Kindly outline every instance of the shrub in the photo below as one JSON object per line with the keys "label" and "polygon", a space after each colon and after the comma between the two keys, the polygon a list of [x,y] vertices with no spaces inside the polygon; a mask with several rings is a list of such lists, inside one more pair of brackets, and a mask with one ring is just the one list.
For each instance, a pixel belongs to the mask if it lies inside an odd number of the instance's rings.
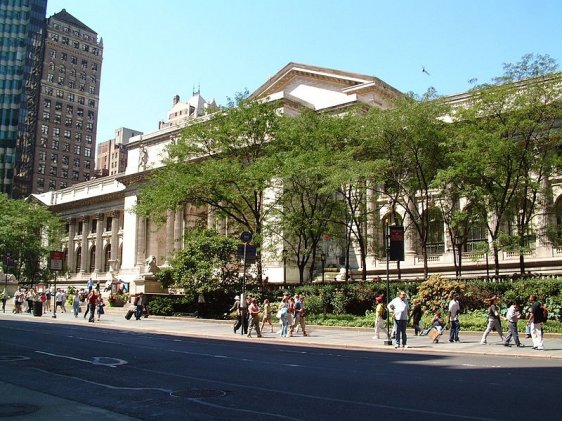
{"label": "shrub", "polygon": [[168,316],[174,315],[174,300],[170,297],[163,297],[155,296],[157,297],[152,297],[148,305],[150,314]]}
{"label": "shrub", "polygon": [[417,297],[421,302],[423,309],[434,314],[438,311],[442,311],[448,308],[448,304],[453,293],[459,294],[461,305],[461,309],[463,305],[461,300],[464,295],[466,288],[465,284],[455,281],[450,281],[438,275],[431,275],[428,280],[425,281],[420,284],[417,291]]}

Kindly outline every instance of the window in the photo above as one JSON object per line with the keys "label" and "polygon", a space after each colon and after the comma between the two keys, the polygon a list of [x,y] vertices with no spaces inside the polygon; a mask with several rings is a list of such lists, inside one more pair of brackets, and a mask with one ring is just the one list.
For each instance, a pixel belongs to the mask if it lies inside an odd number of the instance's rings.
{"label": "window", "polygon": [[50,54],[50,58],[55,59],[56,57],[56,51],[52,49],[49,54]]}
{"label": "window", "polygon": [[[74,94],[69,93],[67,97],[68,101],[70,102],[74,102],[75,98]],[[71,87],[74,87],[74,82],[70,82],[69,85],[69,87],[72,83],[73,86]]]}
{"label": "window", "polygon": [[82,139],[82,135],[79,131],[78,133],[75,133],[75,138],[76,142],[80,143]]}
{"label": "window", "polygon": [[97,71],[98,67],[97,69],[97,63],[92,63],[92,67],[90,68],[94,71]]}
{"label": "window", "polygon": [[87,170],[91,169],[91,162],[86,160],[84,162],[84,168]]}
{"label": "window", "polygon": [[62,74],[65,74],[66,72],[65,66],[63,65],[62,64],[59,68],[59,72]]}
{"label": "window", "polygon": [[40,140],[40,146],[44,148],[46,148],[48,143],[48,142],[47,138],[43,138],[43,136]]}
{"label": "window", "polygon": [[63,53],[65,52],[61,53],[61,60],[63,61],[67,61],[67,53]]}
{"label": "window", "polygon": [[81,80],[85,81],[86,79],[86,74],[83,72],[81,72],[80,75],[80,80]]}
{"label": "window", "polygon": [[88,144],[92,144],[92,136],[90,135],[86,135],[85,140],[86,138],[86,143]]}
{"label": "window", "polygon": [[61,171],[61,176],[66,179],[68,178],[68,169],[64,168]]}
{"label": "window", "polygon": [[77,155],[79,155],[81,151],[81,146],[79,145],[75,145],[74,148],[74,153]]}
{"label": "window", "polygon": [[78,158],[74,158],[73,163],[75,168],[79,168],[80,166],[80,159]]}
{"label": "window", "polygon": [[63,155],[62,160],[62,164],[68,166],[69,162],[69,156],[67,155]]}
{"label": "window", "polygon": [[55,66],[54,62],[50,62],[49,65],[49,70],[53,71],[55,70]]}
{"label": "window", "polygon": [[72,117],[67,117],[65,120],[65,126],[70,127],[72,126]]}
{"label": "window", "polygon": [[[76,252],[76,265],[75,272],[78,273],[81,271],[81,257],[82,251],[81,247],[79,247]],[[81,235],[81,231],[80,229],[80,233]]]}
{"label": "window", "polygon": [[65,130],[64,133],[64,137],[68,139],[72,138],[71,137],[71,131],[69,130]]}
{"label": "window", "polygon": [[113,218],[111,217],[107,217],[106,221],[106,225],[105,230],[107,232],[111,231],[111,229]]}
{"label": "window", "polygon": [[88,111],[88,119],[93,121],[94,119],[95,113],[92,111]]}
{"label": "window", "polygon": [[77,64],[77,57],[75,56],[71,56],[71,60],[72,64]]}
{"label": "window", "polygon": [[79,171],[72,171],[72,180],[74,181],[78,181],[79,179]]}
{"label": "window", "polygon": [[69,45],[69,39],[68,37],[64,37],[63,35],[62,40],[62,44],[65,45]]}
{"label": "window", "polygon": [[72,77],[76,77],[76,71],[73,67],[70,72],[70,76]]}
{"label": "window", "polygon": [[89,181],[90,177],[90,174],[88,173],[84,173],[83,181]]}
{"label": "window", "polygon": [[97,219],[93,219],[91,225],[91,233],[96,233],[97,229]]}
{"label": "window", "polygon": [[64,98],[64,92],[62,90],[58,89],[56,91],[56,96],[59,98]]}
{"label": "window", "polygon": [[64,77],[60,76],[58,78],[58,83],[59,85],[63,85],[64,83]]}
{"label": "window", "polygon": [[60,149],[59,148],[59,141],[55,140],[53,140],[51,145],[51,149],[56,150]]}
{"label": "window", "polygon": [[93,86],[89,86],[89,93],[91,94],[95,94],[95,87]]}
{"label": "window", "polygon": [[48,129],[49,129],[47,125],[42,125],[41,128],[42,134],[43,134],[47,135],[48,133]]}
{"label": "window", "polygon": [[77,49],[78,49],[80,45],[78,41],[73,41],[73,47]]}
{"label": "window", "polygon": [[52,153],[51,156],[51,164],[57,164],[58,160],[58,154],[56,153]]}
{"label": "window", "polygon": [[56,181],[54,180],[49,180],[49,190],[56,190]]}
{"label": "window", "polygon": [[76,124],[76,128],[81,130],[83,126],[83,125],[82,121],[77,121]]}
{"label": "window", "polygon": [[67,182],[62,181],[61,183],[60,181],[60,188],[62,189],[67,187],[68,186]]}
{"label": "window", "polygon": [[51,96],[53,95],[53,88],[49,87],[45,87],[45,94]]}
{"label": "window", "polygon": [[46,111],[44,111],[43,114],[43,120],[47,120],[46,121],[50,120],[50,113]]}
{"label": "window", "polygon": [[96,103],[95,100],[91,99],[88,102],[88,106],[92,108],[95,108],[96,107]]}
{"label": "window", "polygon": [[[84,156],[86,157],[90,157],[91,155],[91,148],[84,148]],[[87,160],[86,162],[88,162]]]}
{"label": "window", "polygon": [[80,84],[79,86],[79,90],[82,92],[84,92],[85,88],[85,85],[84,84]]}
{"label": "window", "polygon": [[46,159],[46,152],[44,151],[39,151],[39,155],[38,153],[39,159],[41,161],[45,161]]}
{"label": "window", "polygon": [[55,104],[55,110],[57,111],[61,111],[62,109],[62,103],[57,101]]}
{"label": "window", "polygon": [[49,99],[45,99],[44,102],[44,108],[50,109],[51,107],[51,100]]}
{"label": "window", "polygon": [[59,136],[60,138],[60,128],[56,127],[54,128],[53,129],[53,136],[58,138]]}
{"label": "window", "polygon": [[79,96],[78,99],[78,103],[84,105],[85,103],[85,98],[83,96]]}
{"label": "window", "polygon": [[97,83],[96,82],[96,77],[95,75],[91,75],[90,78],[90,82],[93,84]]}
{"label": "window", "polygon": [[54,117],[53,122],[56,124],[60,124],[61,122],[61,116],[57,114],[55,114]]}
{"label": "window", "polygon": [[44,188],[45,184],[45,179],[43,178],[38,178],[37,181],[37,187],[40,188]]}
{"label": "window", "polygon": [[41,174],[45,174],[45,164],[39,164],[38,167],[38,173]]}
{"label": "window", "polygon": [[47,75],[47,81],[51,83],[53,82],[53,74],[48,73],[50,74]]}
{"label": "window", "polygon": [[49,171],[49,175],[52,176],[56,176],[57,174],[57,167],[55,166],[51,166]]}
{"label": "window", "polygon": [[81,62],[81,66],[83,70],[87,70],[88,66],[88,61],[86,60],[82,60]]}
{"label": "window", "polygon": [[[65,142],[64,144],[63,142],[63,149],[62,147],[63,152],[70,152],[70,143]],[[67,163],[68,165],[68,162]]]}
{"label": "window", "polygon": [[93,123],[87,123],[86,125],[86,129],[91,132],[93,131]]}

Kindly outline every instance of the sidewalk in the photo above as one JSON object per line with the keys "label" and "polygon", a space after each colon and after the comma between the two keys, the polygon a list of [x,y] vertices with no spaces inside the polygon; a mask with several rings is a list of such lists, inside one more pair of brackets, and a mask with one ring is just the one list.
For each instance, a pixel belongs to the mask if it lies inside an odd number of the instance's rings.
{"label": "sidewalk", "polygon": [[[373,339],[374,329],[329,327],[311,325],[307,327],[308,336],[304,338],[300,332],[293,337],[281,338],[266,326],[262,338],[248,338],[240,334],[233,334],[232,321],[209,320],[192,318],[152,316],[138,321],[133,318],[129,320],[124,319],[126,308],[118,308],[106,307],[106,314],[102,315],[100,322],[88,323],[81,313],[77,319],[67,307],[67,313],[57,313],[57,318],[52,318],[52,312],[36,318],[31,314],[11,314],[11,306],[7,307],[5,314],[0,313],[0,319],[17,320],[45,323],[63,323],[78,324],[93,328],[103,328],[194,337],[222,340],[229,340],[280,345],[315,347],[371,351],[382,351],[418,353],[490,355],[532,358],[549,358],[562,359],[562,335],[545,335],[544,343],[545,351],[532,350],[532,339],[526,339],[524,334],[519,336],[525,348],[503,346],[496,332],[490,332],[487,345],[480,345],[481,333],[460,331],[460,343],[448,343],[448,331],[436,345],[426,336],[414,336],[412,331],[408,329],[408,349],[395,350],[393,346],[385,345],[383,340]],[[279,325],[274,325],[275,331]]]}

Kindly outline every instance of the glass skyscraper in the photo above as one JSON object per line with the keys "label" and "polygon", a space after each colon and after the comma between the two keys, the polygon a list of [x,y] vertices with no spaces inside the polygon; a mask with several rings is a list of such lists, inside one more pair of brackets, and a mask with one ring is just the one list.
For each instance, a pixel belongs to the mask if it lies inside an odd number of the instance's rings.
{"label": "glass skyscraper", "polygon": [[16,178],[24,178],[30,175],[26,172],[26,168],[33,168],[33,152],[37,118],[44,36],[45,31],[47,0],[1,0],[0,5],[0,193],[5,193],[11,196],[22,196],[26,193],[18,194],[15,187]]}

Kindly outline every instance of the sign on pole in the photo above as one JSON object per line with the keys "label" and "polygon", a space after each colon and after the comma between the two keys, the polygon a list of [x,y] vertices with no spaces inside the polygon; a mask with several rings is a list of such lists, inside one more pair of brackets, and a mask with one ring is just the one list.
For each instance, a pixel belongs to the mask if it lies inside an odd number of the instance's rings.
{"label": "sign on pole", "polygon": [[245,231],[241,233],[240,237],[241,241],[245,243],[249,243],[252,239],[252,233],[248,231]]}
{"label": "sign on pole", "polygon": [[389,260],[396,261],[404,261],[404,226],[389,226]]}

